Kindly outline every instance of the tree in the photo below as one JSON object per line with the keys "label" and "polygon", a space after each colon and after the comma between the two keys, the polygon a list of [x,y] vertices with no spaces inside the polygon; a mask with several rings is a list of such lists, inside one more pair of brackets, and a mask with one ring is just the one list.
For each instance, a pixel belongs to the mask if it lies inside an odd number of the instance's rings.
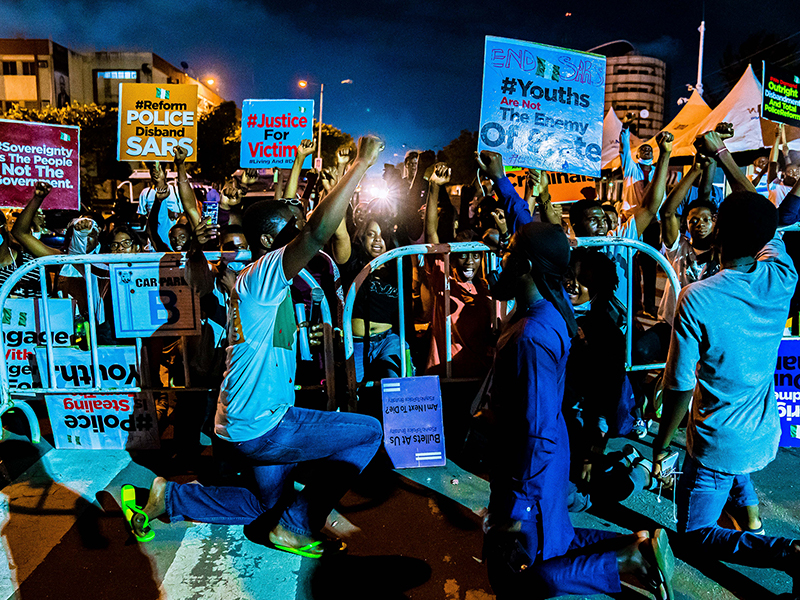
{"label": "tree", "polygon": [[188,163],[191,176],[211,182],[222,182],[239,168],[240,160],[241,128],[240,114],[234,102],[228,101],[220,104],[198,119],[197,162]]}
{"label": "tree", "polygon": [[81,204],[89,207],[96,198],[96,187],[108,180],[122,180],[130,177],[131,169],[129,163],[117,161],[118,108],[92,104],[82,105],[77,102],[59,109],[51,105],[40,109],[18,107],[17,103],[1,117],[6,119],[54,124],[80,126],[81,196]]}
{"label": "tree", "polygon": [[462,130],[459,136],[444,147],[442,152],[449,167],[452,169],[450,183],[456,185],[465,185],[470,183],[475,179],[477,168],[475,157],[478,141],[478,133],[467,130]]}
{"label": "tree", "polygon": [[[335,153],[341,147],[347,145],[354,145],[352,136],[343,132],[334,126],[323,122],[322,127],[322,157],[324,166],[331,166],[335,165]],[[317,138],[318,134],[318,122],[314,119],[314,137]]]}

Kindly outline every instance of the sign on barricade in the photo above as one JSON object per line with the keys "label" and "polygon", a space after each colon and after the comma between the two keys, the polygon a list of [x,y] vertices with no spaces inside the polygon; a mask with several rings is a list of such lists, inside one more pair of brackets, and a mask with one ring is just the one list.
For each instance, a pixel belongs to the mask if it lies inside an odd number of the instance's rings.
{"label": "sign on barricade", "polygon": [[53,189],[44,201],[42,209],[55,209],[79,210],[80,172],[80,127],[6,120],[0,120],[0,208],[20,208],[26,206],[33,196],[35,185],[40,180],[50,184]]}
{"label": "sign on barricade", "polygon": [[438,375],[414,377],[383,379],[381,383],[384,432],[384,445],[395,468],[444,466],[446,462],[443,425],[441,394]]}
{"label": "sign on barricade", "polygon": [[781,425],[781,434],[780,447],[800,447],[800,339],[783,339],[779,347],[778,358],[775,374],[775,393]]}
{"label": "sign on barricade", "polygon": [[482,102],[478,149],[494,151],[503,155],[504,163],[508,165],[600,177],[605,81],[605,58],[599,55],[523,41],[487,36],[485,45]]}
{"label": "sign on barricade", "polygon": [[200,313],[199,298],[188,285],[183,276],[183,270],[177,266],[168,266],[153,264],[110,264],[110,276],[114,315],[115,335],[120,338],[161,336],[200,335]]}
{"label": "sign on barricade", "polygon": [[[245,100],[242,107],[242,122],[240,164],[241,168],[268,168],[272,167],[289,168],[293,165],[297,149],[302,139],[313,139],[314,100]],[[303,168],[310,168],[311,164],[310,154],[304,162]]]}
{"label": "sign on barricade", "polygon": [[[2,328],[6,350],[6,361],[9,377],[9,387],[14,393],[35,395],[35,391],[31,389],[40,385],[41,380],[35,360],[35,348],[46,343],[46,333],[43,301],[39,299],[17,299],[11,298],[6,300],[2,313]],[[73,301],[68,299],[49,299],[48,304],[50,315],[51,336],[53,345],[57,347],[66,347],[71,345],[71,337],[74,332]]]}
{"label": "sign on barricade", "polygon": [[785,70],[776,68],[763,62],[763,69],[761,114],[762,118],[800,128],[800,76]]}
{"label": "sign on barricade", "polygon": [[136,394],[70,394],[48,395],[46,399],[47,407],[56,448],[63,449],[156,449],[160,447],[155,407],[150,393]]}
{"label": "sign on barricade", "polygon": [[118,150],[117,159],[121,161],[143,161],[172,160],[172,150],[177,146],[183,147],[188,153],[187,161],[197,161],[197,124],[196,120],[198,89],[196,85],[172,84],[120,83],[119,95]]}
{"label": "sign on barricade", "polygon": [[[141,385],[136,358],[136,346],[97,346],[100,380],[96,387],[108,388],[110,392],[115,388],[137,386]],[[53,348],[54,367],[56,380],[51,387],[93,387],[91,352],[82,350],[76,347]],[[48,370],[48,359],[45,347],[36,347],[36,360],[43,379]]]}

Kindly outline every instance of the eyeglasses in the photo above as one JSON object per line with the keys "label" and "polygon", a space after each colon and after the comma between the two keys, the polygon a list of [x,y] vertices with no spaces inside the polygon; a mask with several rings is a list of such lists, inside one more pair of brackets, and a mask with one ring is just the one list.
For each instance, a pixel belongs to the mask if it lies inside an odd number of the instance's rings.
{"label": "eyeglasses", "polygon": [[128,238],[129,239],[124,239],[118,242],[111,242],[109,246],[111,251],[114,251],[120,249],[128,249],[132,247],[134,243],[132,239]]}
{"label": "eyeglasses", "polygon": [[289,205],[292,206],[301,207],[299,208],[304,208],[303,204],[300,200],[293,198],[283,198],[279,200],[279,201]]}

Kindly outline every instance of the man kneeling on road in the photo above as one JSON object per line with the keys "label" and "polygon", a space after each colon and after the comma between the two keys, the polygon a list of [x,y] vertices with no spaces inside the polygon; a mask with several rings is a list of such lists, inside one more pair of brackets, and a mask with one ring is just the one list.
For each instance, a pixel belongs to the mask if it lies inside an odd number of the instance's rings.
{"label": "man kneeling on road", "polygon": [[[171,520],[189,520],[225,525],[248,524],[275,508],[277,524],[268,533],[270,545],[280,550],[318,559],[327,547],[317,538],[333,506],[376,453],[382,438],[382,427],[376,419],[365,415],[302,409],[294,406],[294,383],[296,367],[296,325],[289,287],[293,279],[329,240],[344,217],[349,201],[366,170],[375,163],[385,144],[374,136],[361,138],[356,160],[334,189],[321,202],[301,232],[295,227],[294,218],[286,203],[275,201],[258,201],[245,212],[243,226],[254,261],[239,274],[231,296],[227,367],[217,407],[215,433],[231,445],[233,452],[253,467],[256,491],[240,487],[210,487],[194,484],[175,484],[157,476],[152,483],[149,499],[143,510],[136,507],[132,486],[123,487],[123,509],[137,540],[146,541],[154,536],[148,522],[165,512]],[[290,474],[298,464],[310,461],[323,461],[301,492],[295,493]]]}

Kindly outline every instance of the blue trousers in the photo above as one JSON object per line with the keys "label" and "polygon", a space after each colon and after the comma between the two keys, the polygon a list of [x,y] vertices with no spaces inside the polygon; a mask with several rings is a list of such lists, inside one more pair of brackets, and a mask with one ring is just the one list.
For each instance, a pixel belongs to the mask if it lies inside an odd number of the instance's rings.
{"label": "blue trousers", "polygon": [[613,532],[589,529],[575,529],[575,537],[564,555],[544,560],[536,559],[530,568],[520,573],[512,572],[502,552],[486,537],[485,554],[490,582],[498,600],[517,600],[523,598],[547,598],[560,595],[579,595],[610,594],[620,592],[621,586],[617,563],[616,551],[602,546],[602,542],[619,537]]}
{"label": "blue trousers", "polygon": [[792,540],[787,538],[763,536],[720,527],[716,524],[729,497],[739,507],[756,505],[758,500],[748,474],[740,475],[726,474],[706,468],[687,453],[677,488],[678,520],[678,529],[690,542],[689,547],[694,547],[702,557],[756,567],[767,567],[790,571],[797,568],[800,563],[791,553]]}
{"label": "blue trousers", "polygon": [[373,335],[368,338],[354,338],[354,358],[357,382],[361,382],[366,374],[375,379],[394,378],[401,376],[401,355],[409,346],[405,343],[405,349],[401,348],[400,337],[390,329],[382,333]]}
{"label": "blue trousers", "polygon": [[[252,466],[256,484],[256,490],[239,487],[207,487],[196,483],[180,484],[169,482],[166,491],[166,510],[171,520],[188,520],[218,524],[247,524],[279,505],[285,505],[279,520],[282,526],[299,535],[311,536],[322,528],[329,512],[376,453],[382,441],[382,427],[375,418],[359,414],[320,411],[291,407],[276,427],[256,439],[231,444],[234,452]],[[317,471],[301,492],[295,492],[289,475],[296,466],[307,461],[319,461]]]}

